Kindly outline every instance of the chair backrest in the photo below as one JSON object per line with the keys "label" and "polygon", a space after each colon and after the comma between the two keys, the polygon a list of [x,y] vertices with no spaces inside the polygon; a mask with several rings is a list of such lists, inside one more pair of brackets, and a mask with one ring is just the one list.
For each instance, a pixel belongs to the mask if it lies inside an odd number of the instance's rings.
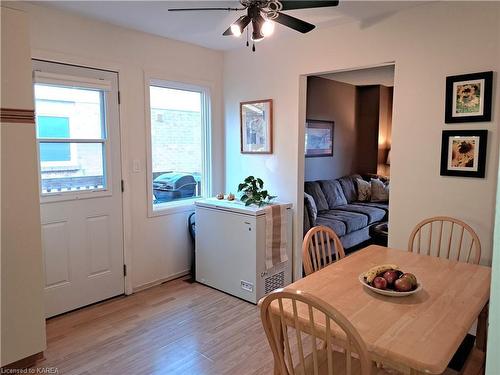
{"label": "chair backrest", "polygon": [[[261,317],[264,329],[274,357],[275,369],[278,368],[281,375],[310,374],[318,374],[320,366],[328,374],[338,374],[342,373],[348,375],[355,371],[357,374],[366,375],[371,373],[372,363],[365,344],[358,332],[354,327],[341,313],[328,303],[306,292],[279,289],[265,297],[261,303]],[[334,346],[345,350],[333,352]],[[353,360],[352,353],[357,354],[357,359]],[[332,337],[334,329],[337,338]],[[319,343],[322,349],[317,349]]]}
{"label": "chair backrest", "polygon": [[469,262],[475,264],[479,264],[481,253],[481,246],[480,241],[476,233],[469,225],[462,221],[451,217],[439,216],[426,219],[417,224],[410,235],[408,246],[408,251],[413,252],[440,257],[453,260]]}
{"label": "chair backrest", "polygon": [[[315,226],[309,230],[304,238],[302,249],[302,259],[305,272],[308,275],[328,265],[334,261],[345,257],[345,254],[343,246],[339,238],[333,230],[325,226]],[[332,241],[333,243],[333,253],[332,250]]]}

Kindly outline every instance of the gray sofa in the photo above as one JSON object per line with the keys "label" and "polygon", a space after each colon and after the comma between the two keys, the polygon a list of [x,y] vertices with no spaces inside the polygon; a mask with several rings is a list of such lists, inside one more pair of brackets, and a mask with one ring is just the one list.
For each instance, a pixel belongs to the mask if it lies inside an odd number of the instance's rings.
{"label": "gray sofa", "polygon": [[[388,221],[388,202],[361,202],[357,201],[358,196],[356,178],[363,178],[359,175],[352,175],[333,180],[329,180],[311,181],[305,182],[304,191],[312,197],[317,208],[317,216],[314,218],[313,208],[309,198],[305,198],[304,203],[304,235],[312,226],[322,225],[331,228],[339,237],[345,249],[355,246],[370,239],[370,227]],[[364,179],[369,181],[372,176],[364,176]]]}

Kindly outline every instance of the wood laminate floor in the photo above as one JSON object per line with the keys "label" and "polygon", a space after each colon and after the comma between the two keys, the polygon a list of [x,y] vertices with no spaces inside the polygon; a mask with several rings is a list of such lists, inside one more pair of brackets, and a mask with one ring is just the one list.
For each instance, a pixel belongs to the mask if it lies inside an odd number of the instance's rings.
{"label": "wood laminate floor", "polygon": [[120,297],[48,320],[47,325],[47,348],[44,361],[39,363],[37,367],[56,367],[60,374],[156,374],[272,374],[272,358],[256,306],[197,283],[191,284],[178,279],[129,296]]}
{"label": "wood laminate floor", "polygon": [[260,320],[258,307],[197,283],[191,284],[178,279],[129,296],[120,297],[48,320],[47,325],[47,348],[44,361],[38,363],[39,368],[57,368],[59,374],[101,375],[144,374],[238,374],[272,374],[273,360]]}

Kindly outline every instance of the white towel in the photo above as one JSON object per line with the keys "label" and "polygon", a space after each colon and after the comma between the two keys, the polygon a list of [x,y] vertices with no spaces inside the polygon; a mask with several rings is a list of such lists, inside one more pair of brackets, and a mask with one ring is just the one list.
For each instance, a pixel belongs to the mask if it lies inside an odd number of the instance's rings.
{"label": "white towel", "polygon": [[269,269],[280,263],[285,262],[288,260],[286,249],[287,247],[287,209],[285,205],[276,204],[265,207],[266,231],[266,269]]}

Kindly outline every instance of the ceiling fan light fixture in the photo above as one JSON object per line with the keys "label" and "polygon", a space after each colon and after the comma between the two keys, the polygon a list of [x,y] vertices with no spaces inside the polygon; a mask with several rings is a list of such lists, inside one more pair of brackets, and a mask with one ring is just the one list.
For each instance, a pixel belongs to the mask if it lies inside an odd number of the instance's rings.
{"label": "ceiling fan light fixture", "polygon": [[231,25],[231,31],[233,36],[237,37],[241,36],[242,32],[240,25],[239,25],[236,23],[235,23]]}
{"label": "ceiling fan light fixture", "polygon": [[261,34],[264,36],[262,37],[267,37],[273,34],[275,25],[273,21],[267,19],[262,25],[261,28]]}
{"label": "ceiling fan light fixture", "polygon": [[254,42],[258,42],[264,39],[264,36],[258,32],[254,32],[256,31],[252,32],[251,40]]}

